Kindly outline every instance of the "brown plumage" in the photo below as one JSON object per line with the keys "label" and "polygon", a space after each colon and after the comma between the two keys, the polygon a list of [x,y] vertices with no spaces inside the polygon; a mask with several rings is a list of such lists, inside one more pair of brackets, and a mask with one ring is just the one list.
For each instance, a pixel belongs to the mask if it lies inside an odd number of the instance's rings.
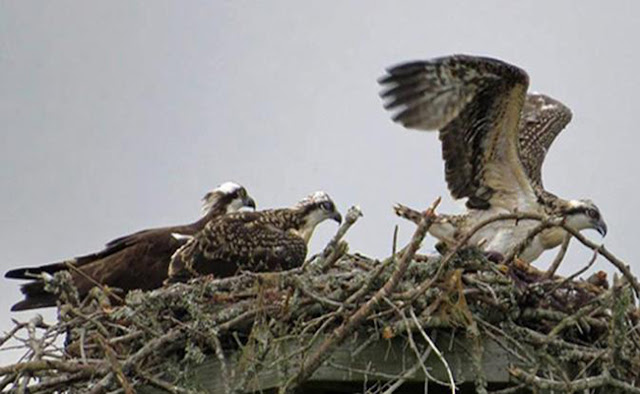
{"label": "brown plumage", "polygon": [[561,208],[552,205],[561,201],[556,196],[544,189],[542,178],[542,167],[547,153],[556,137],[560,134],[572,119],[572,114],[570,109],[560,102],[543,94],[534,93],[527,96],[520,120],[518,136],[519,158],[538,198],[545,201],[546,205],[552,206],[551,210],[557,210]]}
{"label": "brown plumage", "polygon": [[[527,93],[529,78],[522,69],[496,59],[463,55],[456,55],[424,61],[411,62],[390,68],[379,82],[384,86],[380,96],[385,100],[385,108],[393,112],[393,120],[407,128],[425,131],[438,130],[445,164],[445,178],[452,196],[457,199],[466,198],[467,212],[463,215],[445,217],[430,228],[430,234],[449,244],[479,222],[501,213],[524,212],[566,216],[568,224],[579,230],[592,228],[605,235],[607,227],[594,203],[588,200],[564,200],[543,189],[541,171],[546,153],[554,140],[572,118],[568,107],[544,95]],[[530,220],[517,223],[496,222],[483,228],[470,240],[471,244],[481,245],[486,250],[506,255],[522,242],[536,222]],[[545,250],[558,246],[564,237],[564,230],[550,229],[537,236],[520,257],[532,262]],[[398,206],[395,211],[410,219],[412,215],[406,207]]]}
{"label": "brown plumage", "polygon": [[307,253],[307,244],[316,226],[327,218],[341,222],[341,217],[333,202],[325,192],[317,192],[307,197],[292,208],[276,209],[254,212],[239,212],[215,219],[208,223],[204,229],[176,252],[172,259],[169,271],[170,282],[183,281],[194,276],[211,274],[217,277],[231,276],[242,270],[257,272],[268,272],[292,269],[299,266],[303,263]]}
{"label": "brown plumage", "polygon": [[[533,93],[527,95],[518,126],[518,147],[519,157],[526,173],[536,191],[536,195],[550,204],[558,200],[556,196],[543,188],[542,176],[541,172],[546,154],[555,139],[571,120],[572,116],[570,109],[560,102],[543,94]],[[399,216],[418,224],[422,217],[421,213],[401,204],[394,205],[395,213]],[[452,222],[458,226],[463,217],[459,215],[439,215],[436,222]]]}
{"label": "brown plumage", "polygon": [[[445,167],[445,177],[453,198],[468,198],[467,205],[471,208],[487,208],[494,193],[513,194],[521,191],[513,188],[524,176],[524,170],[517,160],[517,128],[528,85],[528,76],[523,70],[498,60],[479,57],[458,55],[425,61],[413,62],[390,68],[387,75],[379,81],[386,88],[380,95],[386,100],[385,108],[396,112],[393,119],[407,128],[421,130],[439,130]],[[487,164],[498,166],[509,165],[513,171],[497,173],[487,168]]]}
{"label": "brown plumage", "polygon": [[52,274],[59,271],[68,270],[68,263],[83,273],[69,270],[81,297],[85,296],[94,285],[94,281],[103,285],[127,291],[135,289],[147,290],[160,287],[166,278],[171,257],[176,250],[187,242],[189,238],[202,229],[211,220],[237,210],[244,206],[255,207],[255,203],[243,187],[231,182],[227,182],[206,195],[203,200],[205,213],[201,219],[190,224],[144,230],[110,241],[101,251],[61,262],[34,267],[14,269],[5,274],[5,278],[31,280],[20,288],[26,299],[15,304],[11,309],[15,311],[54,306],[56,302],[55,296],[45,291],[41,274]]}

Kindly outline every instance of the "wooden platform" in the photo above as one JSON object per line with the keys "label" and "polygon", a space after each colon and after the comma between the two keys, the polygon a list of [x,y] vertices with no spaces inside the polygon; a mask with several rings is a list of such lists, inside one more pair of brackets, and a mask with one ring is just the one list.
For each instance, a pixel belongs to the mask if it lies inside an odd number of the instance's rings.
{"label": "wooden platform", "polygon": [[[418,358],[405,337],[396,337],[390,340],[366,341],[362,338],[356,338],[336,349],[332,355],[296,393],[340,393],[363,392],[368,388],[393,383],[403,374],[405,382],[396,393],[423,393],[426,377],[421,367],[416,367]],[[314,349],[303,351],[305,344],[291,340],[272,345],[266,352],[262,362],[255,363],[239,351],[226,355],[226,377],[218,357],[212,355],[193,370],[193,390],[215,394],[226,394],[232,388],[243,386],[245,392],[276,392],[298,371],[302,359]],[[452,372],[458,389],[457,393],[476,393],[473,382],[475,377],[471,354],[472,344],[462,331],[454,335],[442,331],[436,333],[436,344],[445,356]],[[491,338],[483,338],[483,370],[490,388],[497,389],[514,385],[507,370],[508,366],[519,365],[519,360]],[[424,362],[431,377],[443,382],[448,382],[446,370],[441,360],[432,351]],[[451,393],[451,388],[430,382],[429,393]],[[426,350],[425,342],[416,338],[422,352]],[[150,390],[144,392],[155,393],[160,391]],[[255,370],[256,365],[262,366],[259,370]]]}

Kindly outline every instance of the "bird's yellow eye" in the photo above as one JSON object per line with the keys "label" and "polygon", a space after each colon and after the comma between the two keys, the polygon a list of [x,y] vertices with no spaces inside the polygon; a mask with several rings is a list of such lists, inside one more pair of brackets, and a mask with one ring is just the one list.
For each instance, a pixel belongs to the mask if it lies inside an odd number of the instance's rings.
{"label": "bird's yellow eye", "polygon": [[599,217],[599,213],[594,209],[587,209],[587,214],[590,218],[597,219]]}
{"label": "bird's yellow eye", "polygon": [[247,196],[247,193],[245,189],[244,188],[240,188],[242,189],[239,189],[238,193],[239,197],[243,198]]}

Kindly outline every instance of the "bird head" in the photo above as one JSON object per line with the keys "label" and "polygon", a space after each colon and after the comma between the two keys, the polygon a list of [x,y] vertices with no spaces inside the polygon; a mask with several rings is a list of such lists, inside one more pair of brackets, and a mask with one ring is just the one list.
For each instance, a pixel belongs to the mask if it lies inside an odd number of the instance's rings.
{"label": "bird head", "polygon": [[602,237],[606,236],[607,230],[607,226],[603,219],[599,209],[591,200],[573,200],[569,202],[568,207],[565,211],[566,223],[573,228],[579,231],[585,229],[593,229],[599,232]]}
{"label": "bird head", "polygon": [[228,213],[235,212],[244,207],[248,207],[255,210],[256,206],[255,202],[252,197],[248,195],[246,189],[242,186],[234,182],[225,182],[213,190],[207,193],[203,198],[203,211],[205,215],[215,210],[222,210],[222,213]]}
{"label": "bird head", "polygon": [[297,203],[294,208],[298,211],[302,218],[302,225],[300,229],[300,233],[307,242],[310,238],[313,231],[317,225],[325,220],[330,219],[334,220],[340,224],[342,221],[342,216],[336,208],[334,203],[328,195],[328,194],[322,191],[318,191],[309,195]]}

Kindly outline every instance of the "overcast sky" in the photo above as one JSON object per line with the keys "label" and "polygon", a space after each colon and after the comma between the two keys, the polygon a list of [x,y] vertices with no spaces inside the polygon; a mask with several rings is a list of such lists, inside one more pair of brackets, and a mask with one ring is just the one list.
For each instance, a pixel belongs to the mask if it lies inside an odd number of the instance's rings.
{"label": "overcast sky", "polygon": [[[97,250],[109,239],[147,227],[190,222],[200,215],[200,196],[223,181],[234,180],[245,186],[261,208],[289,206],[313,190],[328,191],[344,214],[349,205],[360,204],[365,215],[348,235],[352,250],[379,257],[389,254],[394,224],[401,224],[401,240],[405,242],[414,228],[394,217],[391,208],[395,201],[422,208],[442,194],[441,212],[462,212],[461,204],[452,201],[445,186],[439,142],[435,134],[406,131],[391,122],[382,107],[376,81],[387,65],[461,52],[496,57],[526,69],[533,89],[559,99],[574,111],[573,121],[553,146],[543,169],[546,188],[565,198],[591,198],[598,204],[610,229],[605,244],[640,273],[636,226],[638,222],[638,126],[640,2],[604,2],[507,1],[321,2],[279,1],[260,2],[0,1],[0,270],[54,261]],[[26,319],[35,313],[9,314],[9,307],[20,298],[17,282],[1,279],[0,330],[8,329],[11,317]],[[312,241],[312,253],[318,250],[336,229],[334,222],[322,224]],[[584,264],[590,255],[573,247],[563,272],[568,273]],[[0,365],[16,359],[7,353],[0,353]],[[544,267],[553,256],[546,253],[538,264]],[[601,258],[595,268],[612,272]],[[595,231],[585,234],[599,241]]]}

